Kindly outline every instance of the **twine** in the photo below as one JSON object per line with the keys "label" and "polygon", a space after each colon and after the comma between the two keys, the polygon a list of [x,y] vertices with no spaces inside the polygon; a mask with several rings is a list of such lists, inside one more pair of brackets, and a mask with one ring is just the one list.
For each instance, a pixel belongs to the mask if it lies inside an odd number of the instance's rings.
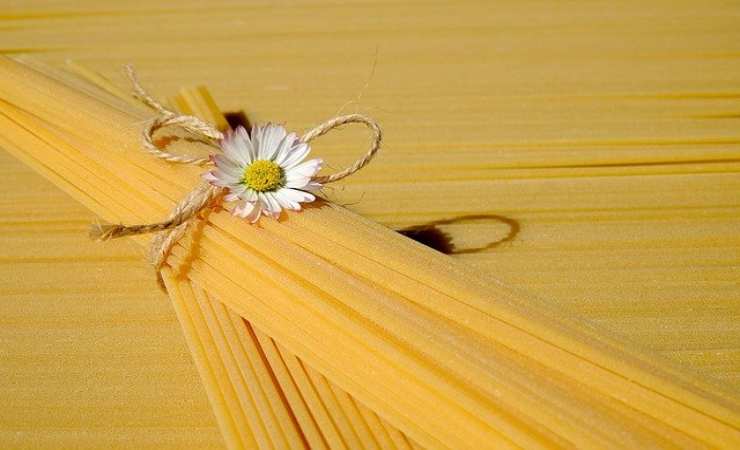
{"label": "twine", "polygon": [[[164,287],[160,271],[175,246],[193,224],[202,219],[202,213],[219,205],[226,190],[203,181],[175,206],[167,218],[162,222],[136,225],[108,224],[95,224],[90,232],[91,238],[102,241],[128,236],[152,233],[158,233],[152,241],[149,254],[150,263],[154,266],[160,286]],[[178,114],[166,108],[146,91],[140,83],[132,66],[126,65],[126,71],[133,86],[133,94],[147,106],[157,111],[158,116],[151,120],[142,132],[142,143],[146,151],[153,156],[169,163],[203,166],[212,163],[210,157],[200,158],[173,154],[157,146],[154,141],[154,135],[159,129],[171,126],[178,126],[192,134],[200,137],[208,144],[220,149],[220,143],[224,138],[224,134],[196,116]],[[345,124],[359,123],[366,125],[372,131],[372,140],[368,151],[350,166],[334,174],[312,177],[312,181],[321,184],[336,182],[353,174],[367,165],[380,149],[382,140],[382,131],[375,121],[361,114],[349,114],[330,119],[305,133],[301,139],[305,144]]]}

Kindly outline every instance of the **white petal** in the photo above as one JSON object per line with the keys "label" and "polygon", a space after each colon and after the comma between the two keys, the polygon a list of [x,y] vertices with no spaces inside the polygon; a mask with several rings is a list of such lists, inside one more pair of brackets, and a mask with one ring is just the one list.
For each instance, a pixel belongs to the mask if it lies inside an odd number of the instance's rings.
{"label": "white petal", "polygon": [[315,196],[310,193],[299,190],[287,188],[284,188],[279,190],[276,194],[277,198],[288,202],[296,204],[304,202],[312,202],[315,200]]}
{"label": "white petal", "polygon": [[239,205],[235,207],[233,211],[232,210],[233,215],[241,217],[253,223],[257,221],[261,215],[262,209],[262,205],[258,202],[244,202]]}
{"label": "white petal", "polygon": [[310,146],[304,143],[300,143],[293,146],[288,152],[286,156],[283,161],[277,163],[285,170],[289,170],[298,164],[306,158],[310,151]]}
{"label": "white petal", "polygon": [[226,157],[237,165],[244,166],[251,162],[251,143],[246,135],[242,126],[235,132],[228,132],[221,143],[221,149]]}
{"label": "white petal", "polygon": [[253,125],[250,135],[253,151],[253,160],[259,159],[259,154],[262,140],[262,136],[263,128],[259,125]]}
{"label": "white petal", "polygon": [[[244,176],[244,168],[222,167],[224,168],[218,168],[216,172],[220,172],[220,175],[227,176],[233,178],[237,180],[241,180]],[[219,175],[219,173],[216,174]]]}
{"label": "white petal", "polygon": [[300,210],[300,206],[299,203],[293,202],[286,196],[282,194],[283,189],[282,189],[274,193],[274,197],[280,205],[282,209],[291,210]]}
{"label": "white petal", "polygon": [[297,139],[296,133],[289,133],[281,140],[277,150],[274,156],[273,161],[282,167],[284,167],[282,163],[290,153],[293,146]]}
{"label": "white petal", "polygon": [[281,209],[280,205],[270,192],[264,192],[258,194],[266,213],[271,215],[275,218],[279,217]]}
{"label": "white petal", "polygon": [[220,171],[228,174],[232,176],[240,177],[243,175],[244,167],[237,162],[231,160],[225,155],[214,155],[212,159],[215,165]]}
{"label": "white petal", "polygon": [[290,178],[292,176],[313,177],[321,168],[323,163],[323,159],[312,159],[295,166],[287,171],[286,178]]}
{"label": "white petal", "polygon": [[204,176],[204,178],[212,184],[216,186],[225,187],[229,187],[238,185],[241,183],[241,179],[225,173],[217,169]]}
{"label": "white petal", "polygon": [[275,195],[273,192],[269,192],[268,191],[267,196],[270,201],[272,212],[274,214],[272,214],[275,219],[278,219],[282,210],[282,208]]}
{"label": "white petal", "polygon": [[245,192],[246,188],[243,184],[239,184],[233,187],[229,187],[229,191],[228,195],[226,195],[224,199],[227,201],[235,201],[243,197],[243,193]]}
{"label": "white petal", "polygon": [[253,162],[256,158],[256,151],[247,131],[243,126],[239,126],[236,130],[237,135],[240,137],[243,143],[246,150],[247,159],[247,163]]}
{"label": "white petal", "polygon": [[323,184],[313,181],[311,181],[301,189],[314,193],[318,193],[323,187]]}
{"label": "white petal", "polygon": [[257,205],[252,202],[247,202],[245,201],[235,206],[232,212],[234,216],[238,216],[244,218],[253,212]]}
{"label": "white petal", "polygon": [[245,218],[252,223],[254,223],[258,221],[262,212],[262,207],[259,203],[255,203],[255,205],[252,211]]}
{"label": "white petal", "polygon": [[245,200],[246,200],[250,202],[257,202],[258,200],[258,193],[250,189],[246,189],[242,196]]}
{"label": "white petal", "polygon": [[272,160],[274,157],[279,147],[280,143],[286,135],[286,130],[282,126],[274,124],[267,124],[263,130],[258,149],[258,159]]}
{"label": "white petal", "polygon": [[237,183],[242,179],[243,175],[243,171],[237,170],[233,168],[227,168],[217,167],[215,170],[211,171],[212,175],[218,179],[222,181]]}
{"label": "white petal", "polygon": [[228,184],[240,184],[243,180],[243,171],[238,171],[231,169],[217,169],[213,171],[213,175],[217,178],[223,183]]}
{"label": "white petal", "polygon": [[292,177],[290,176],[286,177],[285,187],[290,188],[301,189],[305,189],[311,182],[311,178],[302,176],[293,175]]}

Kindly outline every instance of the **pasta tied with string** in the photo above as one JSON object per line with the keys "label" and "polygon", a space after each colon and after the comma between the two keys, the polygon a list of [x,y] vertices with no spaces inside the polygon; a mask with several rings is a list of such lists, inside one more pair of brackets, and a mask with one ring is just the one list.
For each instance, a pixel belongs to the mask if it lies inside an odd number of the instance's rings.
{"label": "pasta tied with string", "polygon": [[[186,232],[189,226],[199,219],[201,212],[214,207],[223,201],[238,201],[231,213],[255,223],[264,214],[278,219],[283,209],[299,211],[301,203],[312,202],[316,199],[315,194],[323,185],[340,180],[360,170],[372,160],[381,147],[382,131],[374,120],[359,114],[339,116],[322,123],[298,138],[296,134],[287,132],[283,126],[274,124],[256,125],[249,134],[242,126],[225,134],[195,116],[178,114],[166,108],[143,89],[132,67],[127,65],[127,72],[132,83],[135,97],[159,113],[142,131],[142,144],[149,153],[170,163],[216,167],[203,175],[204,182],[199,185],[177,204],[165,221],[143,225],[96,224],[91,231],[91,238],[105,240],[126,236],[150,233],[160,233],[153,239],[149,256],[161,283],[159,271],[176,243]],[[324,176],[317,175],[322,165],[322,159],[304,160],[310,151],[310,141],[336,128],[349,123],[363,123],[372,131],[371,146],[363,157],[342,171]],[[170,126],[179,126],[221,150],[221,154],[212,154],[205,159],[173,154],[155,144],[153,136],[157,130]]]}

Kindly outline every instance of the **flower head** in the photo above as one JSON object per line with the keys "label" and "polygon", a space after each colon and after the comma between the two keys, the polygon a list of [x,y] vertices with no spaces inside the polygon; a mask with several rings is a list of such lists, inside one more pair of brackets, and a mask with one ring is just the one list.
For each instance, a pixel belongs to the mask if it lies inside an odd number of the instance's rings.
{"label": "flower head", "polygon": [[311,193],[321,188],[319,183],[312,181],[313,176],[321,169],[322,159],[304,160],[310,151],[309,145],[303,142],[293,133],[289,133],[280,125],[268,124],[263,126],[255,126],[250,135],[242,126],[226,135],[221,144],[223,154],[212,157],[216,169],[204,174],[204,178],[214,185],[227,188],[226,201],[239,201],[232,213],[256,223],[262,213],[278,218],[282,209],[301,210],[300,203],[315,201],[315,196]]}

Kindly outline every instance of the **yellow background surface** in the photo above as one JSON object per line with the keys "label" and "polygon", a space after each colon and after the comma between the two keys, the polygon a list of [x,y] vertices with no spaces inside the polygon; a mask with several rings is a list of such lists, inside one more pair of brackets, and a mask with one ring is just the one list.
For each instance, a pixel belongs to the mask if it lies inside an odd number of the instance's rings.
{"label": "yellow background surface", "polygon": [[[740,374],[740,175],[740,6],[729,2],[441,2],[319,2],[126,2],[91,2],[32,2],[2,6],[1,50],[62,66],[69,60],[100,73],[125,89],[121,64],[134,63],[149,88],[166,98],[182,86],[205,83],[225,111],[244,110],[251,121],[281,121],[300,131],[341,111],[370,113],[386,130],[386,150],[373,164],[330,194],[355,211],[396,228],[453,220],[437,228],[451,236],[459,257],[487,269],[493,278],[528,290],[599,327],[737,397]],[[0,411],[0,441],[12,447],[88,446],[209,448],[223,445],[169,304],[157,290],[139,249],[125,243],[97,245],[86,238],[91,215],[21,164],[1,154],[0,306],[0,396],[7,404]],[[356,157],[365,135],[347,130],[316,145],[315,152],[339,168]]]}

